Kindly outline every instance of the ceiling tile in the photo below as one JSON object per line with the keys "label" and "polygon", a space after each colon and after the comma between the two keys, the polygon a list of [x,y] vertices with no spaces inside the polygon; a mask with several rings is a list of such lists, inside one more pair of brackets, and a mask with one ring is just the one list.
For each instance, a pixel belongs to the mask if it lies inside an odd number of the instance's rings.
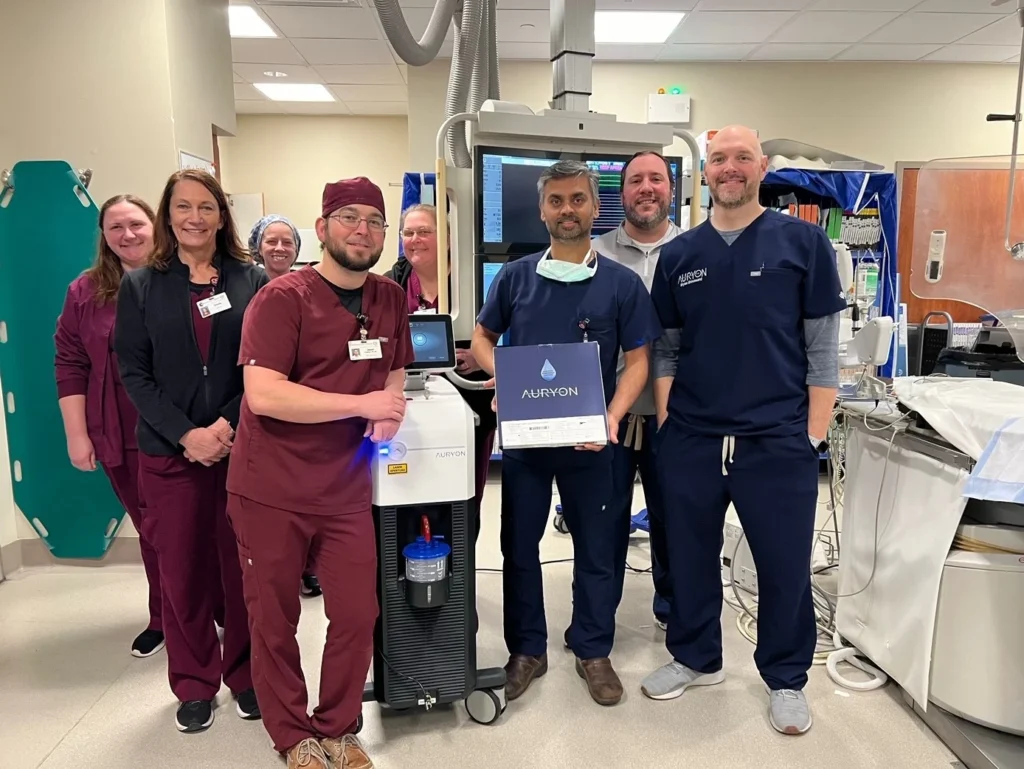
{"label": "ceiling tile", "polygon": [[266,97],[252,85],[244,83],[235,83],[233,87],[234,89],[234,97],[235,101],[250,100],[265,100]]}
{"label": "ceiling tile", "polygon": [[700,0],[697,6],[697,10],[702,11],[792,11],[805,10],[814,0]]}
{"label": "ceiling tile", "polygon": [[931,61],[960,62],[1002,62],[1015,57],[1019,54],[1019,48],[1011,46],[951,45],[940,49],[925,58]]}
{"label": "ceiling tile", "polygon": [[381,40],[357,40],[294,39],[292,43],[311,65],[330,64],[395,64],[387,43]]}
{"label": "ceiling tile", "polygon": [[923,58],[939,48],[935,45],[926,44],[904,45],[874,44],[861,44],[850,47],[838,56],[840,60],[863,61],[915,61]]}
{"label": "ceiling tile", "polygon": [[282,39],[232,39],[232,62],[250,63],[283,64],[294,64],[301,65],[305,63],[302,57],[289,40]]}
{"label": "ceiling tile", "polygon": [[[425,32],[428,24],[433,12],[432,8],[427,9],[423,8],[410,8],[403,11],[404,16],[414,39],[419,40]],[[450,22],[446,37],[451,38],[454,33],[454,24]]]}
{"label": "ceiling tile", "polygon": [[621,44],[599,43],[596,46],[596,59],[603,61],[654,61],[663,46],[659,44]]}
{"label": "ceiling tile", "polygon": [[658,61],[709,61],[742,60],[756,48],[756,44],[688,44],[684,45],[664,45],[657,58]]}
{"label": "ceiling tile", "polygon": [[[661,11],[688,12],[696,8],[699,0],[596,0],[596,10],[603,11]],[[520,7],[509,4],[510,0],[499,0],[501,7],[505,8]],[[538,0],[511,0],[511,2],[537,3]],[[547,7],[545,0],[539,0],[543,7]]]}
{"label": "ceiling tile", "polygon": [[261,101],[249,100],[235,101],[236,114],[285,114],[284,103],[267,100]]}
{"label": "ceiling tile", "polygon": [[816,61],[832,59],[848,46],[844,43],[809,43],[805,44],[795,43],[768,43],[755,50],[749,58],[753,60],[792,61]]}
{"label": "ceiling tile", "polygon": [[340,100],[347,102],[351,101],[362,102],[408,102],[408,90],[406,85],[335,85],[330,88]]}
{"label": "ceiling tile", "polygon": [[891,12],[822,12],[810,11],[797,15],[773,36],[773,42],[836,43],[850,43],[857,42],[897,17],[898,14]]}
{"label": "ceiling tile", "polygon": [[818,0],[808,6],[807,10],[820,11],[848,11],[856,7],[858,12],[871,11],[887,11],[904,12],[913,8],[921,2],[921,0]]}
{"label": "ceiling tile", "polygon": [[959,43],[968,44],[991,45],[1014,45],[1020,48],[1022,31],[1014,14],[998,20],[986,27],[958,41]]}
{"label": "ceiling tile", "polygon": [[294,103],[296,102],[285,103],[284,108],[286,113],[292,115],[352,115],[351,111],[346,103],[338,101],[339,102],[311,103]]}
{"label": "ceiling tile", "polygon": [[993,22],[991,15],[956,13],[909,13],[897,18],[868,37],[867,41],[873,43],[891,43],[906,44],[911,43],[948,44],[960,39]]}
{"label": "ceiling tile", "polygon": [[365,8],[290,6],[265,6],[261,9],[267,14],[284,35],[290,38],[372,39],[379,39],[379,29],[376,22],[375,11]]}
{"label": "ceiling tile", "polygon": [[[259,63],[236,63],[233,70],[242,77],[244,82],[275,82],[298,83],[314,83],[323,81],[314,70],[308,67],[293,65],[275,65]],[[269,72],[281,73],[286,77],[278,78],[264,73]]]}
{"label": "ceiling tile", "polygon": [[404,85],[406,81],[403,78],[398,66],[393,64],[375,64],[373,65],[320,65],[315,69],[327,84],[377,85]]}
{"label": "ceiling tile", "polygon": [[500,59],[524,60],[537,60],[550,61],[551,51],[551,43],[525,42],[504,43],[499,42],[498,47],[498,51]]}
{"label": "ceiling tile", "polygon": [[243,78],[238,75],[237,71],[233,71],[233,82],[236,83],[240,83],[245,82]]}
{"label": "ceiling tile", "polygon": [[432,8],[436,5],[436,0],[399,0],[399,4],[403,9],[414,8]]}
{"label": "ceiling tile", "polygon": [[550,12],[534,10],[504,10],[498,9],[496,18],[497,38],[499,42],[550,42]]}
{"label": "ceiling tile", "polygon": [[408,64],[398,64],[397,66],[401,77],[404,83],[408,82]]}
{"label": "ceiling tile", "polygon": [[408,113],[408,106],[406,102],[364,102],[355,101],[346,103],[352,114],[359,115],[404,115]]}
{"label": "ceiling tile", "polygon": [[943,12],[984,13],[1001,15],[1012,14],[1012,9],[1008,9],[1009,3],[998,7],[993,7],[992,0],[924,0],[921,5],[915,8],[916,11]]}
{"label": "ceiling tile", "polygon": [[761,43],[795,15],[791,12],[703,12],[699,11],[685,17],[667,41],[672,44],[693,43],[709,44],[736,43]]}

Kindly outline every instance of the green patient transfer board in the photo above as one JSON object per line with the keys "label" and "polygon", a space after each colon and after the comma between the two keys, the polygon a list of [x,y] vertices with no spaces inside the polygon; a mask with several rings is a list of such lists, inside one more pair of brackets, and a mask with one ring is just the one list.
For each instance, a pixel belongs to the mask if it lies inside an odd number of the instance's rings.
{"label": "green patient transfer board", "polygon": [[69,462],[54,373],[54,334],[68,285],[93,263],[98,237],[98,210],[73,168],[63,161],[32,161],[16,163],[0,197],[0,368],[14,498],[17,506],[57,558],[100,559],[110,547],[125,513],[100,469],[90,473],[77,471]]}

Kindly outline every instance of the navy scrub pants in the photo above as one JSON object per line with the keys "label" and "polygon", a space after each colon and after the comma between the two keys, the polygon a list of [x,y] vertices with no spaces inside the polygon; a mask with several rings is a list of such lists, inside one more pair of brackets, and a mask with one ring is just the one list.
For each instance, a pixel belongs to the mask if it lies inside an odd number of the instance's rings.
{"label": "navy scrub pants", "polygon": [[[650,529],[649,536],[654,587],[653,612],[657,620],[668,623],[673,592],[668,567],[668,553],[665,535],[662,496],[656,472],[655,456],[656,416],[630,415],[619,424],[619,443],[611,446],[613,469],[613,503],[621,530],[617,533],[616,576],[617,595],[616,606],[621,599],[624,583],[635,481],[638,470],[643,487]],[[630,420],[635,420],[636,424],[630,429]],[[637,434],[641,447],[636,448]]]}
{"label": "navy scrub pants", "polygon": [[611,450],[607,447],[599,452],[586,452],[569,449],[530,449],[502,454],[501,545],[503,560],[503,600],[505,641],[509,653],[536,657],[546,653],[548,640],[539,545],[549,521],[553,481],[557,484],[564,514],[572,536],[574,548],[573,612],[569,642],[578,659],[608,658],[613,646],[618,594],[616,590],[616,532],[621,528],[611,501]]}
{"label": "navy scrub pants", "polygon": [[763,679],[770,689],[803,689],[813,658],[817,636],[811,590],[810,565],[818,487],[819,458],[804,432],[790,436],[738,437],[731,447],[720,437],[697,436],[668,423],[658,437],[657,461],[666,513],[665,524],[675,592],[665,645],[676,661],[699,673],[715,673],[723,667],[721,618],[723,593],[720,552],[725,515],[731,501],[736,508],[757,569],[759,594],[758,615],[758,644],[753,658]]}

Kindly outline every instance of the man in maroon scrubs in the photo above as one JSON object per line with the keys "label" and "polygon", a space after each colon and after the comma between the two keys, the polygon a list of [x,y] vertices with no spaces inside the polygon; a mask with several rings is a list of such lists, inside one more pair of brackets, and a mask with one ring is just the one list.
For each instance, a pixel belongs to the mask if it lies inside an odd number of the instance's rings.
{"label": "man in maroon scrubs", "polygon": [[[371,458],[373,443],[392,439],[405,413],[404,367],[413,361],[405,294],[394,282],[369,272],[382,255],[386,222],[382,192],[371,181],[361,177],[326,185],[316,230],[326,255],[321,263],[273,280],[247,311],[239,362],[244,368],[246,391],[228,480],[229,512],[238,540],[252,635],[253,680],[266,728],[279,752],[287,754],[288,767],[366,769],[373,766],[354,734],[373,648],[373,631],[377,613],[375,532],[371,512]],[[301,603],[295,587],[310,554],[323,589],[325,610],[330,622],[324,651],[318,706],[309,717],[306,692],[296,635]]]}

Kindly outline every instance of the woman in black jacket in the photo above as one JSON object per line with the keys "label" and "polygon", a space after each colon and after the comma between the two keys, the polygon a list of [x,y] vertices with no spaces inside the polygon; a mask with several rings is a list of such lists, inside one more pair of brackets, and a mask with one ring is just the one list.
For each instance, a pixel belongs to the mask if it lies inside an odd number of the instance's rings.
{"label": "woman in black jacket", "polygon": [[[417,204],[407,208],[402,214],[399,227],[406,259],[398,261],[385,275],[400,285],[406,292],[409,313],[437,312],[438,277],[437,243],[437,214],[434,205]],[[465,390],[460,387],[459,391],[468,406],[479,416],[479,423],[475,429],[475,462],[476,476],[475,499],[475,535],[479,536],[480,508],[488,474],[496,427],[496,416],[491,407],[494,390]],[[477,366],[467,341],[457,342],[457,374],[466,379],[484,381],[490,378]]]}
{"label": "woman in black jacket", "polygon": [[[260,718],[251,678],[249,629],[236,541],[225,512],[227,466],[244,387],[238,359],[244,310],[258,289],[268,280],[240,244],[224,192],[215,177],[196,169],[172,174],[165,187],[154,228],[155,250],[147,266],[124,276],[119,292],[115,330],[115,349],[124,386],[138,412],[139,484],[147,505],[142,527],[157,549],[163,597],[163,617],[171,687],[180,702],[175,719],[180,732],[201,732],[213,723],[213,701],[223,681],[235,695],[238,715],[249,720]],[[221,596],[222,583],[225,615],[223,653],[213,621]]]}

